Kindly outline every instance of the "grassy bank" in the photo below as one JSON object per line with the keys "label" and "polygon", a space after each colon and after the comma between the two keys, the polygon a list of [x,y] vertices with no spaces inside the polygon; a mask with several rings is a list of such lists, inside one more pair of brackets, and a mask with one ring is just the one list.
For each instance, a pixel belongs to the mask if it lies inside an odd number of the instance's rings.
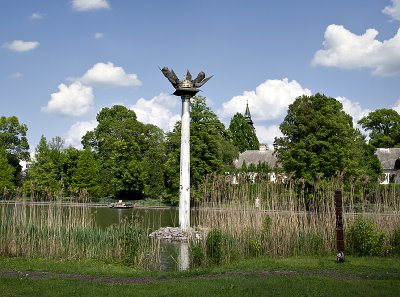
{"label": "grassy bank", "polygon": [[280,259],[264,257],[237,262],[233,265],[216,266],[184,272],[163,273],[139,271],[130,267],[93,261],[55,261],[39,259],[0,258],[0,291],[2,296],[62,296],[79,294],[81,296],[203,296],[207,294],[211,296],[394,296],[400,296],[400,258],[358,258],[348,257],[343,264],[335,263],[334,255],[330,257],[292,257]]}

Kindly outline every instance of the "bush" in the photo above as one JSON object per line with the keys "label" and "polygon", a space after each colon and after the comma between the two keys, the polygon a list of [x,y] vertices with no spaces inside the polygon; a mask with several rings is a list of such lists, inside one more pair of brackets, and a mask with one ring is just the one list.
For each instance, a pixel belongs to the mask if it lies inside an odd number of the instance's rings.
{"label": "bush", "polygon": [[263,223],[263,229],[265,233],[268,233],[270,230],[272,224],[272,220],[270,216],[266,215],[264,218]]}
{"label": "bush", "polygon": [[211,262],[215,264],[219,264],[221,262],[222,258],[222,234],[220,230],[218,229],[212,229],[208,234],[206,239],[207,255]]}
{"label": "bush", "polygon": [[361,217],[357,217],[354,222],[350,227],[347,234],[348,244],[351,253],[359,256],[363,256],[382,255],[382,251],[384,238],[384,234],[379,232],[375,224],[369,220],[365,219]]}
{"label": "bush", "polygon": [[250,254],[253,256],[259,256],[261,251],[261,241],[257,239],[254,239],[250,241],[249,250],[250,248]]}
{"label": "bush", "polygon": [[393,236],[391,244],[392,244],[394,253],[400,255],[400,229],[398,229],[394,232]]}
{"label": "bush", "polygon": [[120,224],[116,227],[119,233],[120,238],[122,247],[123,257],[123,261],[127,263],[132,265],[136,264],[137,257],[140,244],[142,240],[146,240],[146,236],[144,230],[136,224],[129,222],[126,219],[121,226]]}
{"label": "bush", "polygon": [[204,254],[202,246],[197,242],[191,242],[190,245],[190,254],[191,266],[192,268],[196,267],[200,267],[203,263],[204,259]]}

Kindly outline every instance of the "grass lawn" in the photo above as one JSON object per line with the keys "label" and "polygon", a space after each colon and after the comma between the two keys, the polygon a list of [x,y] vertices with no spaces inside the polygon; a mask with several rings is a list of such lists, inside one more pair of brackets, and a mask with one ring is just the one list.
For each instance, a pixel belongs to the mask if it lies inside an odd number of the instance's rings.
{"label": "grass lawn", "polygon": [[107,264],[91,261],[78,262],[70,261],[53,261],[38,259],[0,258],[0,296],[159,296],[312,296],[400,296],[400,258],[357,258],[347,257],[345,263],[336,263],[333,257],[302,257],[278,259],[259,258],[242,261],[229,265],[179,272],[164,273],[140,271],[120,265]]}

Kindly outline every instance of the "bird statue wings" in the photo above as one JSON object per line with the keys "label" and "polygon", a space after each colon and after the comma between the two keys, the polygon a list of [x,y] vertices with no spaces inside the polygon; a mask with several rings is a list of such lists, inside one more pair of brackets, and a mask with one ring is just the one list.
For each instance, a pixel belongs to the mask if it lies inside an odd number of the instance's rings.
{"label": "bird statue wings", "polygon": [[161,71],[164,75],[171,83],[174,87],[176,90],[179,86],[179,82],[180,82],[178,78],[172,69],[171,68],[171,72],[168,68],[169,67],[162,67],[164,68],[160,69]]}
{"label": "bird statue wings", "polygon": [[187,71],[184,80],[180,81],[177,76],[173,70],[169,70],[168,67],[162,67],[164,68],[160,69],[163,74],[170,82],[174,87],[175,89],[186,88],[192,88],[196,89],[204,85],[207,81],[213,77],[214,76],[211,76],[207,78],[205,78],[205,74],[202,70],[193,81],[192,76],[189,71]]}

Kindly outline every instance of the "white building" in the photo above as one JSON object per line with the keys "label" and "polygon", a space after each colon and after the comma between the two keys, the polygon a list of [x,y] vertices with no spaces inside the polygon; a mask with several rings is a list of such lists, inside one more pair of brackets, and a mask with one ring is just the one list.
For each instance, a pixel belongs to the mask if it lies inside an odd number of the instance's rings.
{"label": "white building", "polygon": [[377,148],[376,154],[382,166],[385,177],[381,184],[400,183],[400,148]]}

